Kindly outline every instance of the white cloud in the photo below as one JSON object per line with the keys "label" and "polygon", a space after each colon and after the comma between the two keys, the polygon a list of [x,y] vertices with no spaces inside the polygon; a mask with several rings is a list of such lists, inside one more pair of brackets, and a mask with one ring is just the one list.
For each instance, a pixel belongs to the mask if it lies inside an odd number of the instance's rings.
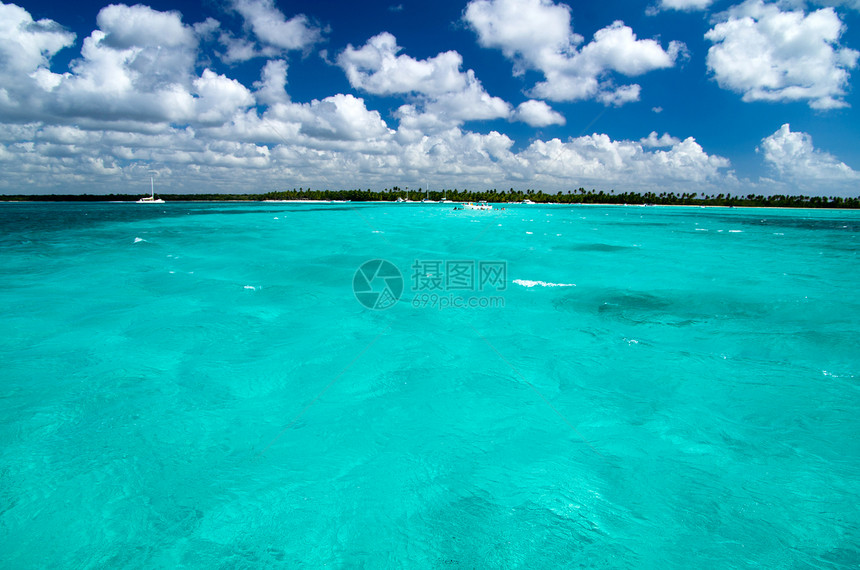
{"label": "white cloud", "polygon": [[281,11],[276,8],[272,0],[233,0],[233,8],[242,15],[248,26],[261,43],[282,50],[306,50],[322,39],[322,30],[311,23],[307,16],[300,14],[288,20]]}
{"label": "white cloud", "polygon": [[649,148],[672,147],[679,144],[681,142],[678,138],[673,137],[666,133],[659,137],[656,132],[652,131],[647,138],[640,139],[640,142],[643,147]]}
{"label": "white cloud", "polygon": [[197,54],[197,39],[192,29],[181,22],[181,16],[175,12],[159,12],[143,6],[110,5],[100,11],[97,20],[101,27],[84,40],[80,58],[72,62],[69,73],[53,79],[61,79],[53,90],[55,97],[47,98],[46,107],[62,115],[109,121],[127,119],[150,122],[188,120],[194,114],[194,99],[192,94],[193,72]]}
{"label": "white cloud", "polygon": [[[761,153],[766,163],[775,170],[781,180],[800,188],[817,184],[839,185],[853,182],[854,191],[857,191],[860,174],[831,154],[815,149],[810,135],[802,132],[791,132],[789,124],[783,124],[776,132],[762,140],[761,144],[757,151]],[[832,188],[820,188],[816,186],[811,190],[826,192]]]}
{"label": "white cloud", "polygon": [[[104,7],[97,16],[99,28],[84,39],[80,57],[72,61],[66,74],[54,73],[49,69],[49,58],[58,49],[72,41],[73,37],[51,22],[33,23],[28,14],[17,7],[0,5],[0,9],[10,17],[4,28],[8,37],[0,40],[0,49],[30,47],[29,58],[0,58],[15,65],[2,67],[6,85],[15,86],[16,91],[4,90],[0,93],[0,113],[33,120],[52,120],[52,116],[75,121],[90,128],[130,129],[143,132],[163,131],[171,123],[189,123],[208,124],[227,120],[235,113],[254,104],[254,98],[248,89],[240,83],[206,69],[199,78],[195,73],[198,51],[198,37],[194,27],[183,24],[179,12],[159,12],[143,5],[128,6],[119,4]],[[211,19],[198,26],[205,33],[214,33],[219,24]],[[261,96],[271,96],[275,88],[270,86]],[[23,35],[14,32],[23,26]]]}
{"label": "white cloud", "polygon": [[259,103],[269,106],[279,103],[284,103],[289,101],[289,97],[286,91],[287,75],[287,63],[282,60],[269,60],[265,65],[262,71],[262,76],[261,81],[254,84],[256,90],[256,98]]}
{"label": "white cloud", "polygon": [[566,122],[565,118],[559,113],[555,111],[546,103],[542,101],[533,100],[529,100],[520,104],[517,108],[515,114],[516,119],[526,123],[534,127],[543,127],[551,125],[564,125]]}
{"label": "white cloud", "polygon": [[48,66],[51,57],[64,48],[72,45],[76,35],[66,31],[56,22],[46,19],[35,21],[27,11],[13,4],[0,4],[0,72],[4,77],[8,74],[29,73]]}
{"label": "white cloud", "polygon": [[376,94],[388,95],[397,94],[411,94],[417,96],[419,105],[424,113],[435,116],[434,121],[456,124],[472,120],[485,120],[510,117],[512,106],[500,98],[489,95],[484,89],[472,70],[461,72],[462,58],[456,51],[444,52],[430,58],[419,60],[404,54],[397,55],[401,50],[392,34],[385,32],[371,38],[364,46],[355,49],[351,44],[338,56],[337,63],[344,70],[352,87]]}
{"label": "white cloud", "polygon": [[614,140],[602,133],[561,141],[535,141],[522,151],[514,151],[514,140],[496,130],[483,135],[454,127],[408,137],[408,121],[404,119],[397,134],[387,128],[377,112],[368,110],[362,101],[349,95],[339,95],[306,104],[288,103],[275,104],[262,118],[252,109],[236,115],[230,123],[196,129],[171,127],[166,132],[152,134],[85,130],[73,127],[7,126],[0,130],[0,157],[9,176],[0,181],[0,190],[11,191],[25,178],[38,178],[32,187],[60,185],[67,191],[80,188],[90,192],[115,190],[119,182],[145,178],[146,168],[156,166],[170,180],[171,191],[235,191],[235,187],[247,188],[248,172],[253,170],[254,190],[300,186],[339,188],[362,187],[380,188],[397,184],[482,188],[532,187],[548,191],[574,189],[582,186],[621,191],[671,190],[688,192],[691,184],[700,190],[731,187],[735,184],[726,159],[706,153],[692,138],[682,141],[669,135],[651,135],[642,141]]}
{"label": "white cloud", "polygon": [[624,86],[611,90],[607,88],[597,94],[597,99],[601,102],[608,106],[621,106],[629,102],[634,102],[639,100],[641,88],[638,84],[633,84]]}
{"label": "white cloud", "polygon": [[626,76],[637,76],[654,70],[672,67],[680,54],[685,53],[685,46],[679,42],[670,42],[668,49],[664,49],[656,40],[638,38],[631,28],[618,21],[596,32],[592,41],[582,46],[584,38],[572,31],[569,6],[548,0],[471,0],[463,17],[477,34],[479,43],[484,47],[501,49],[504,55],[514,61],[516,75],[533,68],[543,73],[545,80],[537,84],[531,93],[537,97],[558,101],[597,99],[608,105],[618,105],[637,100],[639,96],[639,85],[625,85],[616,88],[609,77],[614,73]]}
{"label": "white cloud", "polygon": [[569,53],[572,47],[581,43],[584,38],[573,33],[571,26],[570,8],[564,4],[556,4],[550,0],[471,0],[467,6],[464,18],[477,33],[479,42],[483,47],[501,49],[505,56],[518,61],[525,67],[542,67],[557,56]]}
{"label": "white cloud", "polygon": [[715,44],[708,50],[707,65],[722,88],[742,93],[744,101],[806,101],[811,108],[826,109],[848,106],[843,99],[849,78],[849,70],[856,66],[859,53],[838,43],[845,28],[833,8],[824,8],[808,14],[798,11],[783,11],[775,4],[765,4],[760,0],[749,0],[743,4],[731,8],[719,23],[704,36]]}
{"label": "white cloud", "polygon": [[228,64],[247,61],[265,55],[257,47],[255,43],[244,38],[238,38],[229,33],[225,32],[219,35],[219,42],[227,51],[218,54],[221,60]]}
{"label": "white cloud", "polygon": [[436,95],[463,90],[466,86],[467,76],[459,70],[463,60],[459,53],[451,51],[441,53],[434,57],[423,60],[417,60],[405,54],[397,55],[401,50],[392,34],[384,32],[369,39],[365,45],[357,49],[350,45],[337,57],[337,63],[344,71],[353,87],[371,93],[384,95],[410,93],[420,93],[426,95]]}
{"label": "white cloud", "polygon": [[17,5],[0,3],[0,117],[10,118],[16,120],[25,120],[40,112],[42,105],[42,92],[54,90],[60,81],[60,76],[49,71],[51,58],[62,49],[74,45],[75,35],[63,29],[58,23],[46,19],[35,21],[27,11]]}
{"label": "white cloud", "polygon": [[302,105],[303,110],[307,113],[307,117],[303,122],[301,132],[317,138],[356,141],[371,139],[389,135],[389,130],[377,111],[371,111],[366,108],[364,100],[348,94],[338,94],[309,104]]}
{"label": "white cloud", "polygon": [[641,142],[624,140],[616,141],[603,133],[577,138],[563,144],[559,139],[533,142],[521,155],[530,166],[531,175],[540,178],[554,177],[561,180],[580,181],[587,184],[612,185],[618,190],[653,189],[663,183],[669,187],[684,188],[684,183],[696,183],[704,187],[710,184],[728,181],[733,178],[724,171],[730,166],[729,161],[722,157],[707,154],[692,136],[682,141],[669,137],[673,144],[666,150],[650,150]]}
{"label": "white cloud", "polygon": [[583,47],[571,62],[576,70],[583,75],[596,76],[606,70],[612,70],[628,76],[638,76],[653,70],[671,67],[680,51],[682,43],[672,42],[668,51],[664,50],[657,41],[649,39],[641,40],[637,38],[632,29],[626,26],[619,20],[611,25],[596,32],[593,41]]}
{"label": "white cloud", "polygon": [[235,79],[230,79],[223,75],[219,75],[206,68],[200,77],[194,81],[194,86],[197,96],[195,114],[196,121],[200,123],[222,123],[230,119],[237,112],[254,104],[254,98],[249,90]]}
{"label": "white cloud", "polygon": [[208,16],[203,22],[195,23],[192,27],[195,33],[202,39],[210,39],[215,36],[220,27],[220,22]]}
{"label": "white cloud", "polygon": [[475,77],[473,71],[469,70],[466,74],[466,84],[464,89],[440,95],[434,97],[426,104],[425,109],[429,112],[456,122],[461,122],[473,120],[489,120],[509,117],[513,111],[511,105],[500,98],[489,95]]}
{"label": "white cloud", "polygon": [[660,0],[659,5],[660,9],[668,10],[691,11],[707,9],[713,2],[713,0]]}
{"label": "white cloud", "polygon": [[97,22],[100,29],[106,31],[106,36],[102,39],[105,45],[119,50],[138,47],[195,47],[197,42],[196,37],[192,29],[182,24],[181,15],[177,12],[160,12],[143,5],[128,6],[111,4],[100,11],[97,17]]}

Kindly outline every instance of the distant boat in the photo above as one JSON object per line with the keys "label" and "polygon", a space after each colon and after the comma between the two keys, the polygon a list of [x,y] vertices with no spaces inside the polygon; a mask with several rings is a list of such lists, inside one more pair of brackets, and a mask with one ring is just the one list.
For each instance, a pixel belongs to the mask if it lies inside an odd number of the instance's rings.
{"label": "distant boat", "polygon": [[423,203],[436,203],[436,201],[430,199],[429,196],[429,187],[428,185],[426,192],[425,198],[420,201]]}
{"label": "distant boat", "polygon": [[447,190],[443,189],[443,196],[441,201],[439,202],[444,203],[452,203],[452,201],[446,198],[446,191]]}
{"label": "distant boat", "polygon": [[530,200],[530,199],[525,198],[522,202],[522,204],[535,204],[535,202]]}
{"label": "distant boat", "polygon": [[137,201],[137,203],[154,204],[162,204],[166,202],[159,198],[157,200],[154,196],[154,180],[151,175],[151,195],[143,197]]}
{"label": "distant boat", "polygon": [[482,201],[476,204],[471,202],[462,204],[463,209],[472,210],[493,210],[493,206],[484,201]]}
{"label": "distant boat", "polygon": [[409,203],[413,202],[409,198],[408,186],[406,189],[406,197],[405,199],[400,197],[397,198],[396,202],[401,203]]}

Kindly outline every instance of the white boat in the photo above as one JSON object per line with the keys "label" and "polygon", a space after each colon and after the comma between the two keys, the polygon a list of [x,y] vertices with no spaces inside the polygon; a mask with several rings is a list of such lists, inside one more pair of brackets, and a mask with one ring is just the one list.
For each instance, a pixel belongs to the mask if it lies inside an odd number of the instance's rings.
{"label": "white boat", "polygon": [[136,202],[137,203],[157,204],[161,204],[165,203],[164,200],[159,198],[157,200],[154,196],[154,180],[151,175],[151,195],[143,197]]}
{"label": "white boat", "polygon": [[413,201],[409,199],[409,191],[407,186],[405,190],[406,194],[406,195],[405,199],[400,197],[396,200],[396,202],[401,203],[410,203]]}
{"label": "white boat", "polygon": [[522,204],[535,204],[535,202],[530,200],[531,199],[524,199],[522,202]]}
{"label": "white boat", "polygon": [[493,206],[484,201],[483,201],[476,204],[471,202],[462,204],[463,209],[472,210],[493,210]]}

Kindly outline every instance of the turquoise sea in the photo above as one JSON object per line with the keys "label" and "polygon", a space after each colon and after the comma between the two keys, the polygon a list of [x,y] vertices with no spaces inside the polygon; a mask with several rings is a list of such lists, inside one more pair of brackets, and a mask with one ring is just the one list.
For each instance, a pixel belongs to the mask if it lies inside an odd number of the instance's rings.
{"label": "turquoise sea", "polygon": [[7,568],[584,568],[857,568],[860,564],[860,211],[514,205],[492,212],[455,211],[448,204],[178,203],[151,205],[105,204],[0,204],[0,566]]}

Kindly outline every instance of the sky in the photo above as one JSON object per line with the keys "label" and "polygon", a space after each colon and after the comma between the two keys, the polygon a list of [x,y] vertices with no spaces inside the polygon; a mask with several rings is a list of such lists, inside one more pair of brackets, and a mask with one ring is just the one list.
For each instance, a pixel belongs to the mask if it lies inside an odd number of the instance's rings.
{"label": "sky", "polygon": [[152,177],[162,193],[263,192],[297,188],[338,189],[431,188],[566,191],[582,187],[599,191],[860,196],[860,96],[854,87],[860,75],[860,0],[767,1],[681,0],[618,1],[492,0],[381,1],[305,0],[225,0],[151,1],[139,4],[46,0],[7,4],[0,4],[0,194],[144,193]]}

